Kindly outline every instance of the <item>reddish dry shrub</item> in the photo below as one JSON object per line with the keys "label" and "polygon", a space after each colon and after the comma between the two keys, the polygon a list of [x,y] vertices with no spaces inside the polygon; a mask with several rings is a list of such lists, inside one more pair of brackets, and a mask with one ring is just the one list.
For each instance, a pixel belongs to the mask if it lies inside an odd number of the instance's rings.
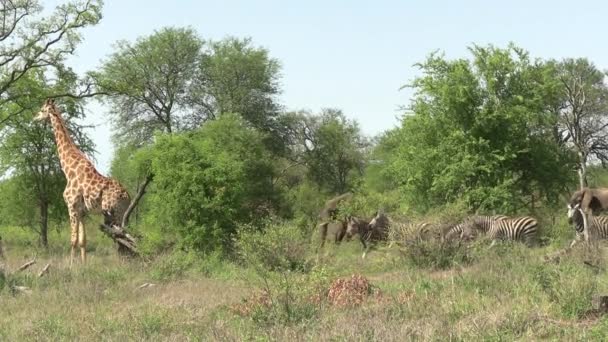
{"label": "reddish dry shrub", "polygon": [[240,303],[231,304],[230,309],[232,312],[241,316],[248,316],[255,310],[262,308],[271,308],[272,302],[269,293],[266,291],[261,291],[255,293],[248,298],[243,299]]}
{"label": "reddish dry shrub", "polygon": [[355,274],[348,278],[341,278],[333,281],[329,289],[327,297],[330,304],[337,306],[353,306],[360,305],[372,292],[372,286],[366,278],[359,274]]}

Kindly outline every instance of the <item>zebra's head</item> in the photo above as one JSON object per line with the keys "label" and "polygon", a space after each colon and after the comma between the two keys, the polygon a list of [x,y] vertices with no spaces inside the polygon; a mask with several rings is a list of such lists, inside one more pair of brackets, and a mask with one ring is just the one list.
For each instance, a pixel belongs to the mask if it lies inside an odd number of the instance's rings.
{"label": "zebra's head", "polygon": [[573,204],[571,203],[567,205],[568,211],[567,215],[569,220],[570,221],[571,221],[576,211],[580,210],[580,203]]}
{"label": "zebra's head", "polygon": [[369,228],[373,230],[382,228],[383,229],[387,228],[389,223],[388,218],[384,213],[380,212],[376,212],[376,213],[372,219],[369,223]]}
{"label": "zebra's head", "polygon": [[367,223],[360,219],[352,216],[349,216],[347,219],[346,238],[350,239],[351,238],[355,235],[365,233],[362,231],[366,229]]}

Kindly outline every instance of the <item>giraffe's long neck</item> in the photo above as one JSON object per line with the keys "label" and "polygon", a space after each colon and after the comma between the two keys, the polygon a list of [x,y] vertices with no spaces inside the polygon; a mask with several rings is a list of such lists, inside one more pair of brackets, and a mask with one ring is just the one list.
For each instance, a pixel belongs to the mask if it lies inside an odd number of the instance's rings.
{"label": "giraffe's long neck", "polygon": [[67,166],[69,161],[67,157],[70,151],[75,151],[80,152],[79,150],[73,142],[65,125],[62,118],[58,114],[50,116],[56,143],[59,157],[62,169],[67,177]]}

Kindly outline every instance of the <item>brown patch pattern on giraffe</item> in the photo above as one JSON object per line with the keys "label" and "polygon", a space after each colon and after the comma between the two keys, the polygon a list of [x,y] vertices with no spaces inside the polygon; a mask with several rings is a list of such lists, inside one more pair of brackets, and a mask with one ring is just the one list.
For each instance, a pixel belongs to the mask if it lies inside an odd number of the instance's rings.
{"label": "brown patch pattern on giraffe", "polygon": [[71,230],[71,244],[70,265],[74,261],[76,245],[80,247],[82,263],[86,261],[86,233],[84,227],[84,216],[90,212],[102,213],[104,217],[104,224],[110,226],[121,225],[123,216],[130,203],[129,195],[119,182],[111,178],[103,176],[97,171],[92,163],[86,156],[74,143],[71,138],[58,108],[52,99],[47,99],[43,105],[35,120],[43,120],[50,121],[54,132],[57,149],[62,169],[67,181],[63,196],[68,208]]}

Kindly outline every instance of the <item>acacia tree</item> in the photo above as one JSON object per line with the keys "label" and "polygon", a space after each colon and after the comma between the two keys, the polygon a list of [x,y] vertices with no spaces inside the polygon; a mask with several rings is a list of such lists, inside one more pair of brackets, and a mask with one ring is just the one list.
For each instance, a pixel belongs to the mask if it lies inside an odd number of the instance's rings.
{"label": "acacia tree", "polygon": [[[53,14],[42,16],[42,7],[37,0],[14,0],[0,2],[0,107],[3,108],[0,118],[0,124],[6,123],[9,119],[26,111],[25,107],[8,105],[20,98],[30,96],[26,88],[23,92],[9,91],[18,82],[31,71],[61,67],[62,61],[73,52],[80,39],[79,30],[97,23],[101,18],[101,2],[92,0],[84,2],[72,1],[56,7]],[[80,96],[90,93],[90,87],[86,86],[75,92]]]}
{"label": "acacia tree", "polygon": [[555,71],[561,85],[561,98],[560,123],[563,129],[562,139],[573,148],[578,157],[579,186],[582,188],[587,186],[587,165],[592,158],[598,160],[605,164],[608,160],[608,128],[608,88],[604,82],[605,73],[597,69],[595,65],[586,59],[580,58],[578,59],[566,59],[556,64]]}
{"label": "acacia tree", "polygon": [[[72,93],[77,85],[76,75],[69,70],[64,70],[57,78],[58,82],[50,82],[41,70],[36,70],[23,77],[10,88],[8,92],[29,93],[28,97],[20,96],[4,109],[9,113],[20,112],[20,116],[13,116],[0,131],[0,175],[5,178],[0,203],[3,218],[11,223],[29,227],[36,231],[41,245],[47,248],[49,220],[59,221],[66,218],[67,212],[62,195],[65,185],[65,180],[57,154],[52,131],[39,122],[34,122],[33,119],[45,99],[59,93]],[[85,127],[76,121],[83,118],[82,100],[67,97],[62,99],[63,115],[70,133],[81,150],[88,154],[93,153],[93,143],[84,132]]]}

